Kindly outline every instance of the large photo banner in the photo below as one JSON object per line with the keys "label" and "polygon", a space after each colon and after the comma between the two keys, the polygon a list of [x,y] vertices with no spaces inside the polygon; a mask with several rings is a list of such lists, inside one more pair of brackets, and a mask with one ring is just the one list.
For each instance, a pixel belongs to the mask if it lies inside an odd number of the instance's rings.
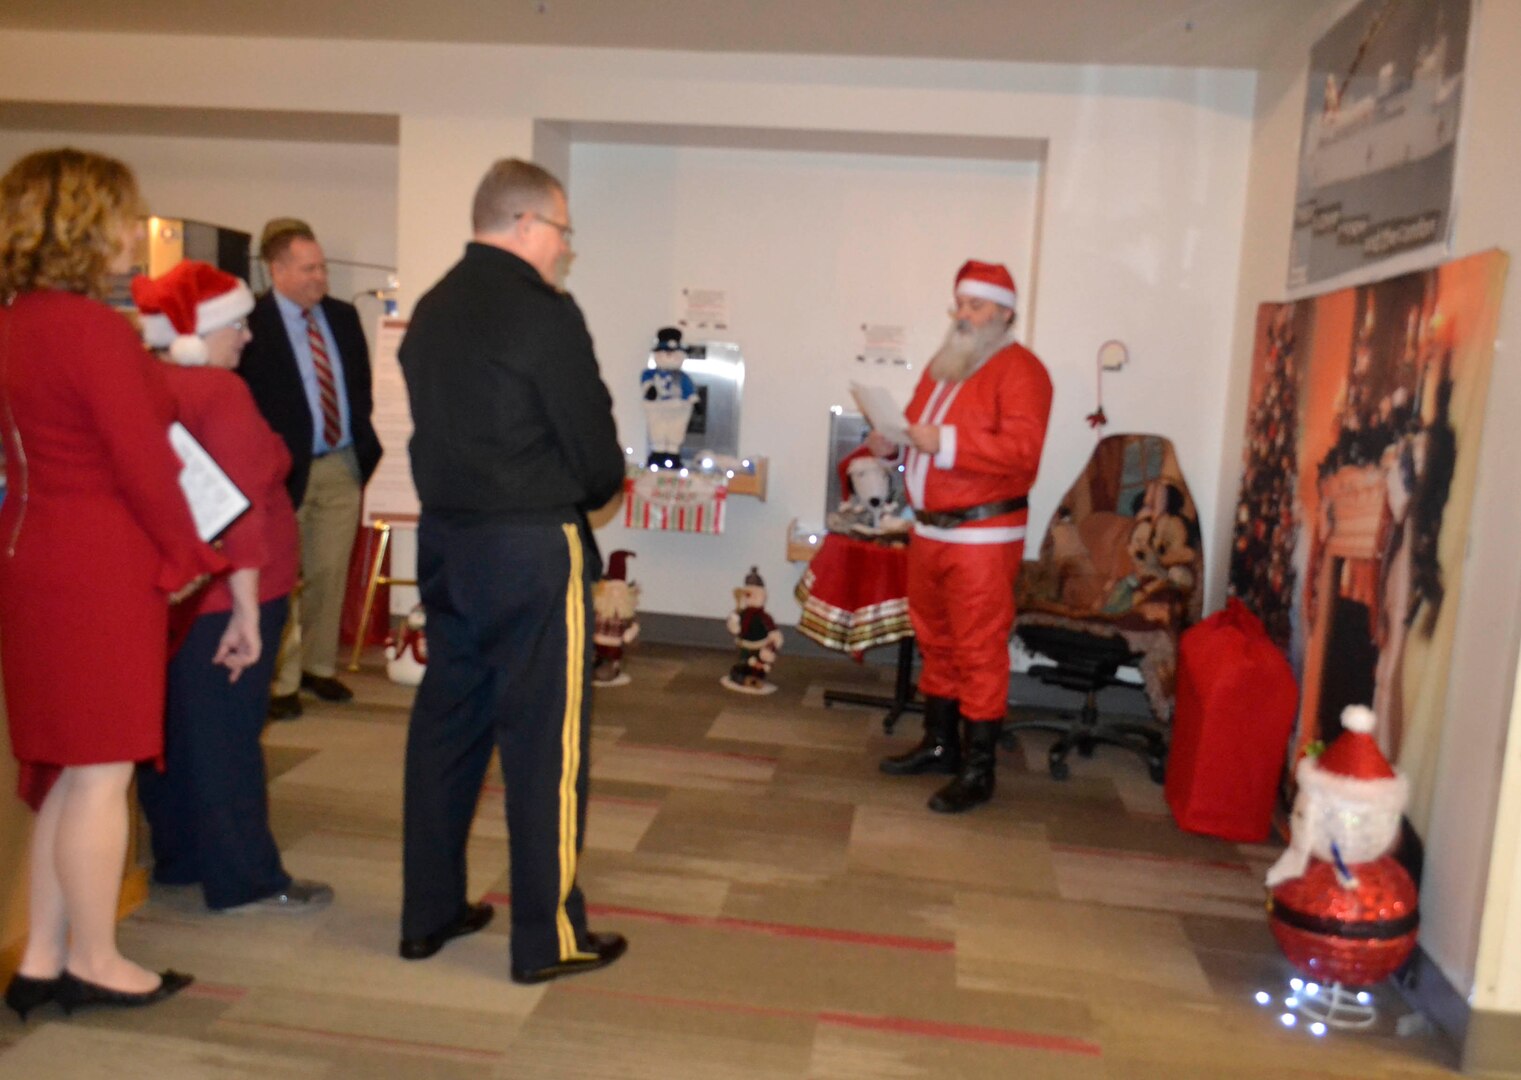
{"label": "large photo banner", "polygon": [[1443,248],[1450,234],[1454,166],[1472,0],[1363,0],[1318,41],[1311,50],[1288,287],[1299,288],[1367,268],[1405,252]]}
{"label": "large photo banner", "polygon": [[1256,326],[1241,489],[1233,538],[1229,589],[1262,618],[1274,640],[1287,652],[1301,681],[1301,710],[1292,752],[1340,734],[1339,715],[1346,704],[1369,704],[1377,715],[1376,735],[1387,757],[1411,778],[1410,819],[1423,832],[1430,804],[1490,370],[1508,258],[1489,251],[1435,268],[1288,304],[1262,304]]}

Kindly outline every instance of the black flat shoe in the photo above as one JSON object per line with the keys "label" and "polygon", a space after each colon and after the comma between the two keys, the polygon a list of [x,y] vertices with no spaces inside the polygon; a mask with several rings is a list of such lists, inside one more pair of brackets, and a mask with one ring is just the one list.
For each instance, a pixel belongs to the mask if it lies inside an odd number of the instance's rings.
{"label": "black flat shoe", "polygon": [[44,979],[31,977],[16,973],[8,985],[4,997],[5,1004],[16,1012],[21,1021],[25,1023],[28,1013],[35,1008],[55,1000],[57,995],[60,981],[58,977]]}
{"label": "black flat shoe", "polygon": [[439,930],[419,938],[402,938],[399,947],[399,955],[406,960],[421,960],[433,956],[450,940],[478,932],[490,923],[494,915],[494,909],[491,904],[483,902],[476,904],[467,904],[459,916]]}
{"label": "black flat shoe", "polygon": [[545,967],[526,970],[514,968],[511,974],[513,981],[522,984],[538,984],[560,977],[594,971],[610,965],[627,952],[627,941],[621,934],[611,933],[607,934],[589,933],[588,937],[595,955],[582,959],[565,960]]}
{"label": "black flat shoe", "polygon": [[169,970],[162,971],[160,985],[153,990],[141,992],[130,992],[113,989],[81,979],[66,970],[58,979],[56,999],[67,1015],[82,1007],[96,1006],[139,1007],[153,1004],[171,997],[193,983],[194,976]]}

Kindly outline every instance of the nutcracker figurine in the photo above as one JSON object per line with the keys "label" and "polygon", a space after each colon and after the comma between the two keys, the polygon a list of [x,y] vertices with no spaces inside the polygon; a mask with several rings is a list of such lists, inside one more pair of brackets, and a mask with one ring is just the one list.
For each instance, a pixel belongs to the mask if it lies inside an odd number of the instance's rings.
{"label": "nutcracker figurine", "polygon": [[774,621],[765,609],[767,594],[757,567],[752,567],[742,587],[735,589],[736,609],[728,615],[727,626],[739,651],[737,662],[720,681],[727,688],[738,692],[761,695],[774,693],[778,687],[770,681],[770,672],[784,640]]}
{"label": "nutcracker figurine", "polygon": [[1397,971],[1414,949],[1419,921],[1416,884],[1390,852],[1397,839],[1408,794],[1408,782],[1391,768],[1373,737],[1374,713],[1364,706],[1350,706],[1342,714],[1343,733],[1319,755],[1302,758],[1295,773],[1299,788],[1293,809],[1291,846],[1268,871],[1270,928],[1288,959],[1309,977],[1286,1002],[1298,1012],[1330,1026],[1363,1027],[1374,1021],[1370,994],[1346,989],[1372,986]]}
{"label": "nutcracker figurine", "polygon": [[607,571],[594,587],[593,600],[595,623],[593,638],[597,657],[592,680],[596,686],[609,687],[625,685],[632,680],[623,669],[623,650],[635,641],[639,632],[637,613],[640,592],[638,584],[627,580],[627,559],[635,556],[628,550],[617,550],[609,556]]}
{"label": "nutcracker figurine", "polygon": [[653,366],[641,374],[641,394],[647,421],[649,448],[648,465],[665,468],[678,468],[683,464],[680,455],[697,397],[695,383],[681,368],[685,357],[680,329],[667,327],[659,330],[649,358]]}

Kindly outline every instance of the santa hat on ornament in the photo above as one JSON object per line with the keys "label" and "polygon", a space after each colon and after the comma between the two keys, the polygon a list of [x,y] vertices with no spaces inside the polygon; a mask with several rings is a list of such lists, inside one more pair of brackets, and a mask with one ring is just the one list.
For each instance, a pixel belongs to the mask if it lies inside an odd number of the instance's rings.
{"label": "santa hat on ornament", "polygon": [[187,260],[179,263],[158,278],[136,277],[131,282],[132,297],[139,311],[142,335],[148,347],[168,350],[171,359],[180,365],[192,366],[205,364],[208,356],[203,336],[230,325],[250,312],[254,305],[253,295],[242,279],[203,262]]}
{"label": "santa hat on ornament", "polygon": [[1396,815],[1402,812],[1408,797],[1408,782],[1392,768],[1372,735],[1376,716],[1367,706],[1353,705],[1343,710],[1341,717],[1343,732],[1319,756],[1303,758],[1295,771],[1298,784],[1330,799],[1350,801],[1362,806]]}
{"label": "santa hat on ornament", "polygon": [[603,580],[615,580],[622,581],[626,580],[627,569],[626,564],[628,558],[635,557],[635,553],[621,549],[612,552],[609,558],[607,569],[603,576]]}
{"label": "santa hat on ornament", "polygon": [[1011,274],[1004,265],[970,260],[961,267],[956,276],[954,292],[956,296],[969,296],[991,301],[1012,310],[1016,305],[1016,288]]}
{"label": "santa hat on ornament", "polygon": [[855,494],[851,476],[852,465],[859,460],[873,458],[871,451],[863,444],[842,458],[837,467],[837,471],[840,487],[840,496],[842,500],[847,502],[851,500]]}

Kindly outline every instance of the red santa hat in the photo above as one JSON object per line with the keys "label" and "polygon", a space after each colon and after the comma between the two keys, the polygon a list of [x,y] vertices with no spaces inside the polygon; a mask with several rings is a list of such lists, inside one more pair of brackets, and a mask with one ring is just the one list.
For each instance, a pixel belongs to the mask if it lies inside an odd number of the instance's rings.
{"label": "red santa hat", "polygon": [[1005,265],[969,260],[960,269],[955,277],[955,296],[969,296],[991,301],[1012,310],[1016,305],[1016,290],[1014,280]]}
{"label": "red santa hat", "polygon": [[1343,710],[1341,717],[1343,732],[1316,758],[1304,758],[1295,773],[1299,783],[1333,799],[1342,798],[1394,812],[1402,811],[1408,796],[1408,783],[1390,765],[1371,733],[1375,725],[1375,714],[1367,706],[1353,705]]}
{"label": "red santa hat", "polygon": [[854,487],[851,481],[850,472],[853,463],[864,458],[873,458],[871,451],[863,444],[842,458],[837,467],[838,476],[842,501],[848,501],[854,496]]}
{"label": "red santa hat", "polygon": [[185,259],[158,278],[135,277],[131,284],[132,295],[140,315],[141,331],[145,342],[150,348],[165,349],[176,363],[191,366],[207,363],[207,353],[204,336],[231,324],[249,313],[254,305],[253,295],[242,279],[203,262]]}
{"label": "red santa hat", "polygon": [[635,557],[635,553],[621,549],[613,552],[609,557],[607,569],[603,576],[603,580],[626,580],[627,567],[626,562],[628,558]]}

